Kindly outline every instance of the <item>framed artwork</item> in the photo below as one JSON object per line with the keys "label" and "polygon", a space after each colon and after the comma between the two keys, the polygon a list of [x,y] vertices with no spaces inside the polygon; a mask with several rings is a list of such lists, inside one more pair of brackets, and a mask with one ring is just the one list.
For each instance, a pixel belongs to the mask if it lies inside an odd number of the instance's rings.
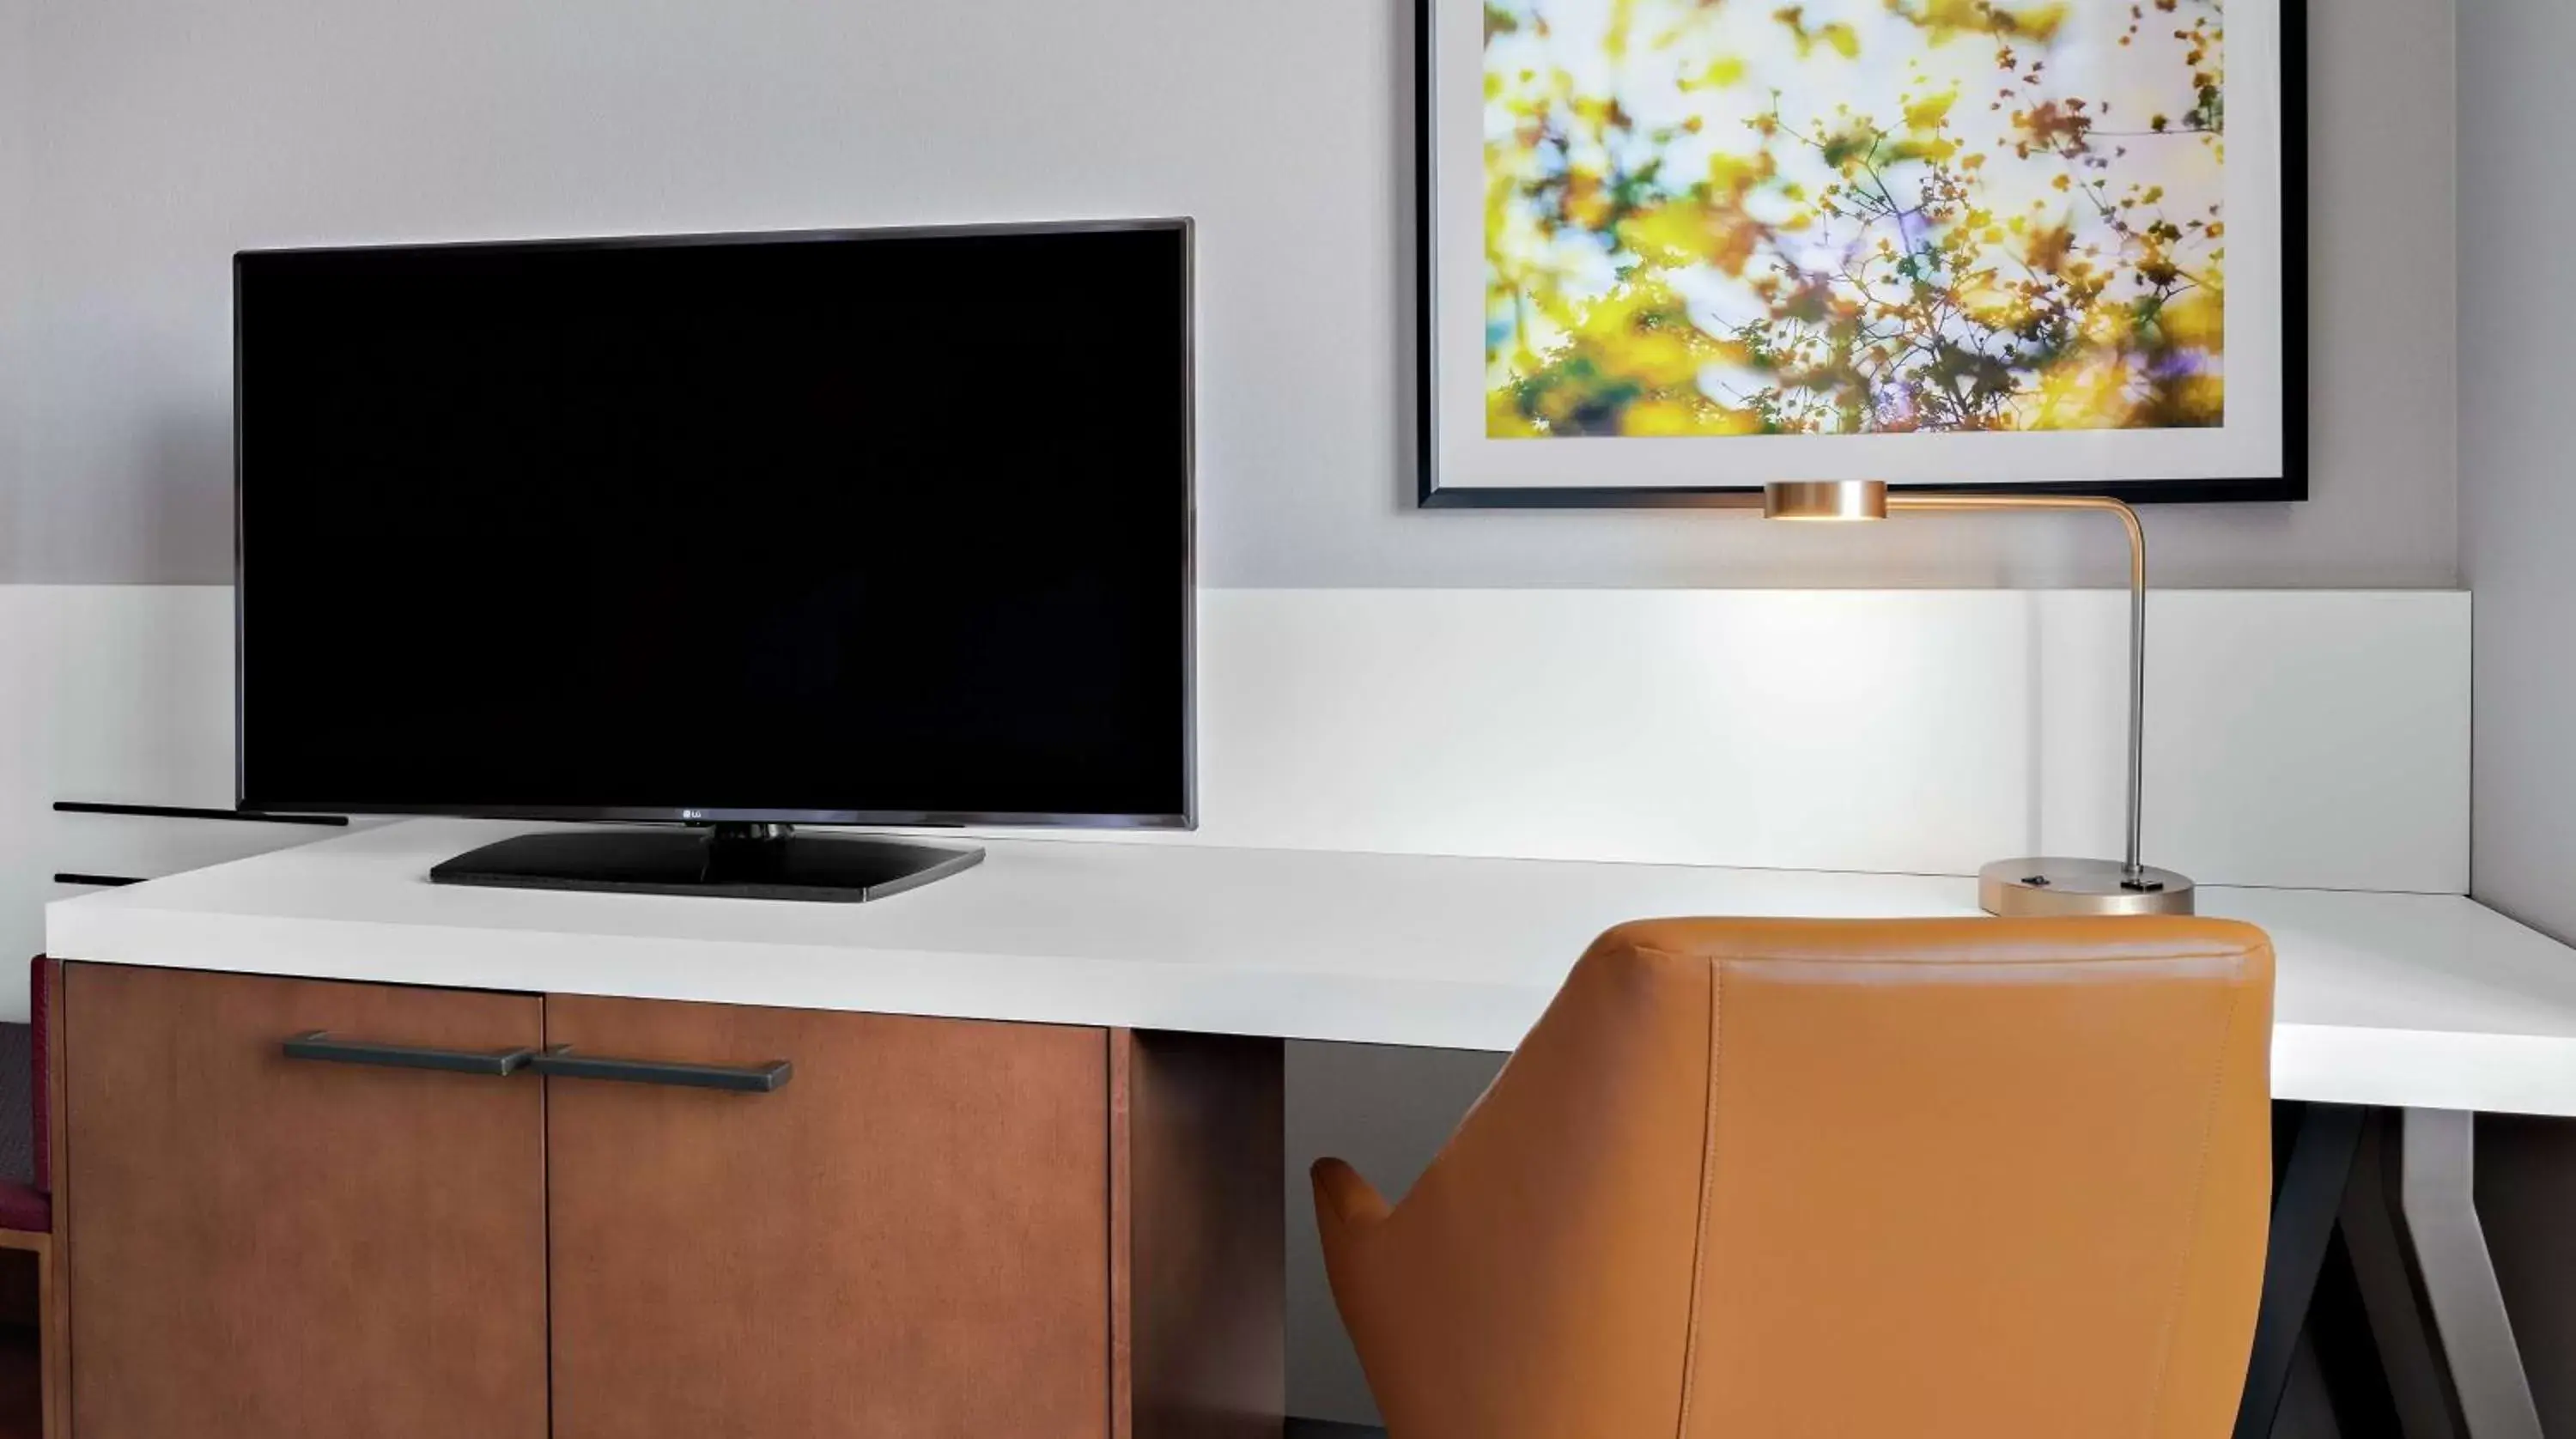
{"label": "framed artwork", "polygon": [[1767,480],[1883,479],[1900,486],[2114,495],[2132,501],[2305,499],[2304,0],[1419,0],[1421,503],[1432,507],[1745,503]]}

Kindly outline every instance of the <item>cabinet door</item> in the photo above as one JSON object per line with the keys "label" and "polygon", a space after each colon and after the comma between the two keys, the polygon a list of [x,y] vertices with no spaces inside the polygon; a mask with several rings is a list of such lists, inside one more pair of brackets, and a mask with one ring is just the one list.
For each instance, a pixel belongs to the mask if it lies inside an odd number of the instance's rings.
{"label": "cabinet door", "polygon": [[548,1042],[580,1057],[739,1066],[789,1060],[793,1076],[773,1092],[749,1093],[597,1078],[548,1077],[555,1439],[845,1436],[849,1439],[1101,1439],[1109,1405],[1107,1035],[1099,1030],[554,996],[548,999]]}
{"label": "cabinet door", "polygon": [[515,996],[73,964],[66,967],[63,1213],[72,1290],[75,1433],[82,1439],[274,1439],[288,1435],[365,1435],[377,1439],[545,1439],[546,1415],[542,1085],[535,1079],[287,1058],[283,1042],[314,1030],[360,1045],[387,1043],[444,1050],[453,1061],[540,1043],[541,1001]]}

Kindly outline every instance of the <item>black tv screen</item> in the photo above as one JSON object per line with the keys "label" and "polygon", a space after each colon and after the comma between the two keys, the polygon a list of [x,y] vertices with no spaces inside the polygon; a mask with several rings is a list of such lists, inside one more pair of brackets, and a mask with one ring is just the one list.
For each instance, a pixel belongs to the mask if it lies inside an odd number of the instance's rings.
{"label": "black tv screen", "polygon": [[1192,247],[1186,221],[252,252],[236,257],[240,664],[239,791],[244,808],[571,818],[1186,826],[1191,821]]}

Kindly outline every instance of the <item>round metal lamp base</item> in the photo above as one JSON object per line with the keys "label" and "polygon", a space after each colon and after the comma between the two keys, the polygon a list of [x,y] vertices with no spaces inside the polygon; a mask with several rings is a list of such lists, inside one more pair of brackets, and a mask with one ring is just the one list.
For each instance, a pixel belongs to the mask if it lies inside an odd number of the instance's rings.
{"label": "round metal lamp base", "polygon": [[1979,876],[1980,906],[1988,913],[2001,916],[2189,915],[2195,913],[2194,881],[2173,872],[2147,867],[2134,885],[2119,862],[2089,859],[2043,857],[2001,861],[1984,867]]}

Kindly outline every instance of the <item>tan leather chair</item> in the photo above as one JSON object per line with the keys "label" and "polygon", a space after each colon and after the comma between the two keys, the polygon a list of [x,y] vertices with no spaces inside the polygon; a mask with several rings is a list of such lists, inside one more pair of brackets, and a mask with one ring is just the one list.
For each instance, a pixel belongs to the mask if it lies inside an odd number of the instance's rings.
{"label": "tan leather chair", "polygon": [[1393,1439],[2072,1439],[2228,1434],[2246,1369],[2267,1234],[2272,953],[2262,932],[2240,924],[2182,919],[1853,922],[1673,920],[1627,924],[1596,941],[1539,1024],[1406,1199],[1392,1209],[1344,1162],[1321,1160],[1312,1175],[1329,1277]]}

